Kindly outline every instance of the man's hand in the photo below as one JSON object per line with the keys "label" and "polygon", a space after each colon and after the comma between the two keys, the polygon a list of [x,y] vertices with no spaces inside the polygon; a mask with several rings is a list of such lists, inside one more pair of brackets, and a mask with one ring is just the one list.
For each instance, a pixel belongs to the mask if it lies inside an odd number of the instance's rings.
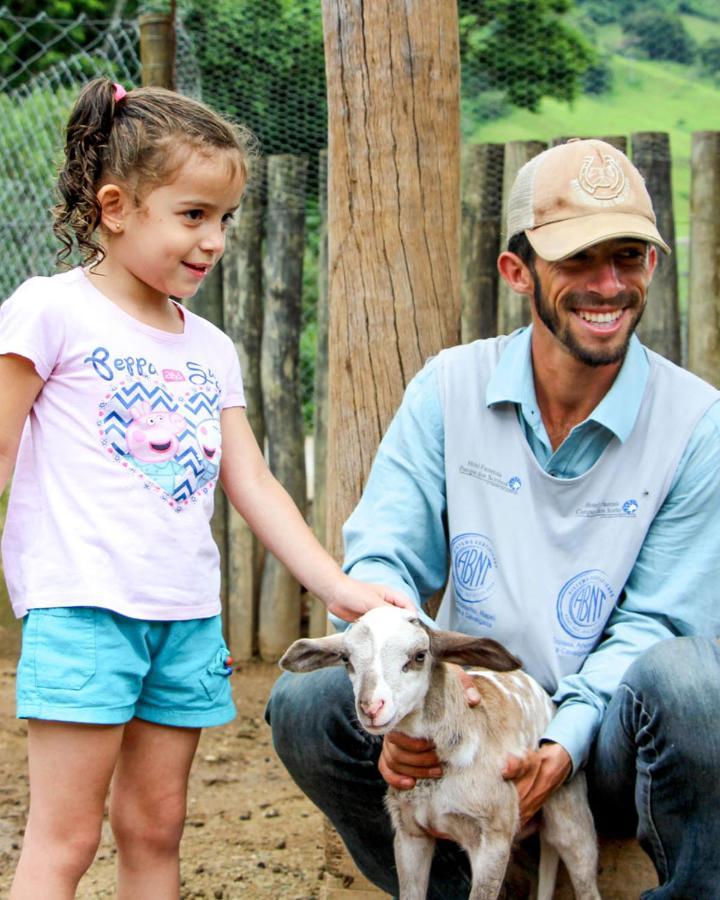
{"label": "man's hand", "polygon": [[455,674],[459,679],[463,688],[468,706],[473,707],[479,704],[481,700],[480,694],[475,684],[474,678],[458,665],[451,663],[447,663],[447,668]]}
{"label": "man's hand", "polygon": [[572,769],[572,762],[568,752],[558,743],[545,743],[536,751],[530,751],[522,757],[509,756],[501,775],[507,780],[512,780],[517,788],[520,805],[520,828],[524,827],[540,809],[550,795],[566,780]]}
{"label": "man's hand", "polygon": [[[413,738],[398,732],[389,732],[384,738],[382,751],[378,764],[379,771],[385,781],[390,785],[401,790],[407,790],[414,787],[419,778],[439,778],[442,774],[442,767],[433,742],[423,739]],[[477,705],[481,699],[473,680],[461,667],[454,664],[448,664],[448,668],[458,677],[465,692],[467,702],[470,707]]]}
{"label": "man's hand", "polygon": [[378,768],[384,780],[390,785],[401,790],[407,790],[414,787],[419,778],[439,778],[442,774],[442,769],[432,741],[420,738],[413,738],[398,732],[390,732],[384,736],[383,747],[378,764]]}

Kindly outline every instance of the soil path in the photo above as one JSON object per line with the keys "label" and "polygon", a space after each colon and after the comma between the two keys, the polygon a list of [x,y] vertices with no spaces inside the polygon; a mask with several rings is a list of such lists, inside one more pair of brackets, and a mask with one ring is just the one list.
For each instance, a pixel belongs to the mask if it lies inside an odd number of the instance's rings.
{"label": "soil path", "polygon": [[[293,784],[272,750],[269,729],[262,718],[264,703],[279,672],[276,665],[253,663],[241,666],[232,678],[238,715],[231,725],[207,730],[202,737],[191,778],[187,823],[182,848],[182,898],[273,898],[277,900],[307,900],[320,896],[324,859],[321,815]],[[14,717],[15,659],[9,652],[0,656],[0,896],[7,896],[22,838],[28,799],[26,764],[26,725]],[[82,900],[114,897],[114,849],[111,834],[106,824],[100,849],[76,896]]]}
{"label": "soil path", "polygon": [[[276,665],[250,662],[239,667],[232,680],[238,715],[233,724],[204,731],[191,776],[187,822],[182,847],[182,900],[193,898],[305,900],[322,896],[325,854],[322,816],[291,781],[273,751],[269,729],[263,719],[264,704],[279,671]],[[26,725],[15,718],[15,637],[0,625],[0,896],[6,898],[19,852],[27,810]],[[605,842],[599,886],[605,900],[631,900],[656,883],[650,862],[636,845],[630,850],[621,842]],[[115,849],[106,823],[96,860],[82,881],[77,896],[80,900],[115,897]],[[561,872],[557,900],[566,900],[572,896],[566,876]],[[528,896],[527,890],[518,890],[514,896]]]}

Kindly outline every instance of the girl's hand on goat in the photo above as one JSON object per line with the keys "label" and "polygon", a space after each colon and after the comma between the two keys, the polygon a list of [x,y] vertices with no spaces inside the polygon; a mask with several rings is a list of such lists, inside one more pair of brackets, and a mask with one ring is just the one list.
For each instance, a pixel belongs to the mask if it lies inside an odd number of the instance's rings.
{"label": "girl's hand on goat", "polygon": [[443,772],[433,742],[423,739],[410,737],[398,732],[390,732],[384,736],[383,747],[378,764],[378,768],[383,779],[391,786],[401,790],[407,790],[414,787],[418,779],[427,778],[439,778]]}
{"label": "girl's hand on goat", "polygon": [[524,827],[540,809],[551,794],[565,781],[572,770],[572,762],[568,753],[560,744],[547,742],[536,751],[530,751],[522,757],[509,756],[502,773],[503,778],[514,781],[517,790],[520,804],[520,827]]}
{"label": "girl's hand on goat", "polygon": [[382,585],[364,583],[344,575],[327,603],[328,611],[346,621],[354,621],[372,608],[388,604],[403,608],[413,612],[417,612],[417,606],[406,595],[392,588]]}

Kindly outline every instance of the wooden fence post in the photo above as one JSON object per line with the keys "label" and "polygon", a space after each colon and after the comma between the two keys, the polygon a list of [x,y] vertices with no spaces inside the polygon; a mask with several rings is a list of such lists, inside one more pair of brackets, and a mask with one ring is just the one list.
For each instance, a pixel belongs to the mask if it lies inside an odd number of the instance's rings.
{"label": "wooden fence post", "polygon": [[[326,488],[327,484],[327,427],[328,405],[328,284],[327,167],[328,157],[326,149],[319,154],[319,186],[320,232],[318,268],[318,295],[316,317],[316,330],[317,340],[315,362],[314,400],[315,404],[314,421],[314,480],[312,521],[314,533],[323,546],[327,540],[326,518],[327,514]],[[316,598],[312,598],[309,613],[308,633],[310,637],[323,636],[327,631],[327,611],[325,605]]]}
{"label": "wooden fence post", "polygon": [[497,262],[502,224],[502,193],[504,146],[500,144],[473,144],[466,147],[463,158],[461,200],[462,207],[461,226],[460,282],[461,298],[461,341],[465,343],[497,334],[497,313],[498,275]]}
{"label": "wooden fence post", "polygon": [[[263,325],[261,363],[265,425],[268,439],[270,468],[304,514],[306,504],[306,483],[304,453],[304,432],[300,400],[299,339],[301,322],[306,173],[308,162],[306,158],[287,155],[269,156],[267,167],[268,199],[264,264],[265,306]],[[261,657],[266,660],[277,660],[300,632],[300,585],[275,557],[268,553],[265,559],[261,587],[259,619],[259,645]]]}
{"label": "wooden fence post", "polygon": [[[518,172],[525,163],[547,148],[547,144],[540,141],[512,141],[505,144],[503,176],[503,198],[501,239],[500,248],[505,249],[508,236],[506,229],[507,200],[511,188]],[[507,334],[519,327],[528,325],[530,321],[530,301],[526,296],[518,294],[511,290],[501,278],[498,282],[498,333]]]}
{"label": "wooden fence post", "polygon": [[720,131],[699,131],[692,134],[691,169],[690,268],[688,310],[688,369],[720,388]]}
{"label": "wooden fence post", "polygon": [[602,136],[598,139],[610,144],[623,153],[627,155],[627,138],[624,134],[619,136]]}
{"label": "wooden fence post", "polygon": [[550,143],[551,146],[556,146],[564,143],[572,139],[593,139],[600,140],[612,145],[623,153],[627,155],[627,138],[625,135],[603,136],[592,135],[583,137],[576,135],[572,136],[560,136],[553,139]]}
{"label": "wooden fence post", "polygon": [[[405,385],[429,356],[458,341],[459,321],[459,62],[457,4],[430,0],[322,0],[329,115],[329,378],[327,535],[329,545],[338,560],[342,555],[341,526],[359,499],[380,439],[401,399]],[[341,897],[344,885],[364,882],[342,851],[338,837],[331,829],[326,832],[326,897]]]}
{"label": "wooden fence post", "polygon": [[397,407],[406,384],[431,354],[457,341],[459,320],[459,60],[456,4],[422,0],[378,0],[370,5],[359,0],[323,0],[328,95],[330,152],[328,188],[330,340],[328,464],[328,539],[338,559],[342,555],[340,527],[358,500],[381,437]]}
{"label": "wooden fence post", "polygon": [[[680,319],[678,294],[677,259],[675,252],[669,255],[658,250],[658,262],[649,291],[646,309],[638,329],[639,338],[649,347],[677,364],[681,363]],[[652,199],[660,234],[674,251],[675,245],[675,226],[673,214],[670,141],[667,133],[645,132],[631,134],[632,159],[634,164],[644,177],[648,191]]]}
{"label": "wooden fence post", "polygon": [[162,13],[147,13],[139,16],[141,69],[142,86],[157,86],[175,90],[175,53],[176,47],[174,15]]}
{"label": "wooden fence post", "polygon": [[[224,314],[225,330],[234,342],[240,361],[249,422],[259,446],[263,448],[265,431],[262,404],[261,374],[262,298],[262,250],[265,202],[265,159],[259,158],[252,163],[251,180],[237,213],[237,222],[228,235],[226,251],[223,261],[224,287]],[[257,636],[261,547],[242,517],[229,505],[227,527],[228,622],[227,627],[229,645],[235,659],[245,660],[251,659],[257,650]]]}

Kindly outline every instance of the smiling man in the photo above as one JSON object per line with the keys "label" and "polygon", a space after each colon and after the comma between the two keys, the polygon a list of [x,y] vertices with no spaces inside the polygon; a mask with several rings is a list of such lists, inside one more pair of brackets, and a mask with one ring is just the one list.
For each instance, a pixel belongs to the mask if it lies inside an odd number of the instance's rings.
{"label": "smiling man", "polygon": [[[642,178],[626,156],[605,142],[582,139],[546,150],[520,170],[508,201],[508,246],[498,259],[499,272],[512,289],[531,297],[532,323],[524,330],[440,352],[413,380],[379,449],[363,498],[345,526],[346,568],[356,578],[395,586],[422,603],[445,585],[436,624],[443,628],[496,638],[523,661],[524,666],[553,696],[558,710],[538,746],[507,762],[501,775],[518,787],[521,824],[527,823],[561,782],[585,768],[599,830],[636,835],[656,866],[659,884],[646,898],[720,898],[720,782],[716,776],[720,750],[720,659],[715,638],[720,632],[720,407],[717,390],[649,350],[635,336],[659,252],[667,252]],[[362,733],[354,720],[352,690],[343,670],[325,670],[307,675],[282,675],[267,707],[276,749],[298,784],[333,821],[362,871],[386,892],[396,893],[390,825],[382,805],[385,783],[410,790],[418,779],[440,777],[443,763],[429,742],[391,733],[381,742]],[[458,847],[441,841],[434,859],[429,897],[453,900],[469,895],[468,862]]]}

